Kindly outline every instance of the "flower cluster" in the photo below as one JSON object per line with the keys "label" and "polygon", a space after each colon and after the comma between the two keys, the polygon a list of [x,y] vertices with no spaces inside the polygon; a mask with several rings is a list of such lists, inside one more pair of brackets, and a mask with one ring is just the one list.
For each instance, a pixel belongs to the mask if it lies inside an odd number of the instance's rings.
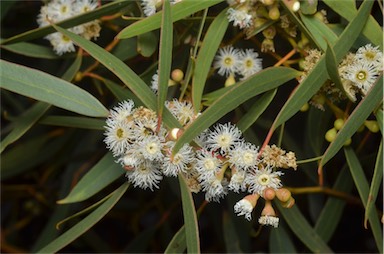
{"label": "flower cluster", "polygon": [[[54,0],[41,7],[37,20],[39,27],[43,27],[72,17],[78,15],[88,12],[97,8],[97,2],[94,0]],[[75,51],[74,43],[70,39],[64,35],[58,32],[47,35],[45,38],[49,40],[54,50],[58,55],[62,55],[63,53]],[[89,40],[95,38],[99,37],[100,27],[99,20],[95,20],[81,25],[79,25],[69,29],[68,30],[85,38]]]}
{"label": "flower cluster", "polygon": [[[350,100],[355,102],[357,99],[357,93],[364,97],[382,72],[383,68],[383,53],[379,50],[379,46],[375,47],[370,44],[362,46],[354,53],[348,53],[341,62],[338,67],[338,69],[343,87],[345,93]],[[324,110],[323,104],[324,102],[324,96],[328,96],[330,100],[337,101],[345,99],[344,93],[329,80],[312,99],[310,103],[320,109]],[[312,70],[317,61],[321,58],[322,54],[319,50],[313,49],[308,51],[308,53],[303,64],[304,70],[303,74],[300,80],[302,82]]]}
{"label": "flower cluster", "polygon": [[233,76],[237,73],[243,77],[240,79],[245,79],[254,74],[262,70],[262,60],[259,56],[257,52],[252,49],[247,49],[243,50],[237,49],[232,46],[227,46],[220,49],[216,55],[213,66],[216,69],[218,69],[218,73],[223,76]]}
{"label": "flower cluster", "polygon": [[[281,28],[285,34],[291,37],[296,37],[297,30],[296,25],[292,23],[287,15],[280,15],[279,1],[271,0],[254,0],[250,1],[242,0],[226,0],[230,7],[227,12],[227,17],[229,22],[233,22],[233,26],[243,29],[247,36],[250,37],[261,29],[264,37],[261,48],[262,52],[275,51],[273,40],[275,36],[277,27]],[[300,7],[300,1],[291,1],[289,4],[292,11],[297,11]]]}
{"label": "flower cluster", "polygon": [[[162,125],[158,125],[158,121],[155,111],[142,107],[134,108],[134,103],[128,99],[112,109],[106,121],[105,142],[112,153],[126,170],[126,175],[129,181],[136,187],[152,190],[158,188],[163,176],[173,177],[183,174],[191,191],[195,192],[204,191],[206,201],[218,201],[230,191],[237,192],[247,192],[251,194],[235,204],[234,210],[239,215],[244,215],[249,221],[257,200],[261,197],[266,200],[264,211],[259,221],[262,224],[277,226],[278,221],[270,202],[276,195],[284,204],[293,205],[293,201],[286,189],[282,188],[280,177],[283,173],[275,168],[297,168],[296,159],[294,153],[285,151],[275,146],[266,146],[261,153],[254,144],[245,141],[242,136],[242,132],[234,125],[230,123],[215,125],[212,130],[208,129],[194,139],[194,145],[186,144],[172,157],[172,151],[181,130],[177,129],[167,131]],[[185,128],[198,117],[190,103],[173,100],[165,103],[168,109]]]}

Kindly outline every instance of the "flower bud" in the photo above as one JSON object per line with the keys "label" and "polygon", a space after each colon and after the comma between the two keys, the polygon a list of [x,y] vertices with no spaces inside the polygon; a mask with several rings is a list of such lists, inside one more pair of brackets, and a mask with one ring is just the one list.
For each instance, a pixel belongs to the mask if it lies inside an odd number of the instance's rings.
{"label": "flower bud", "polygon": [[344,146],[348,146],[352,143],[352,139],[350,138],[346,140],[344,144]]}
{"label": "flower bud", "polygon": [[291,197],[291,193],[288,189],[284,188],[280,188],[280,189],[275,190],[276,196],[280,201],[284,203],[288,201]]}
{"label": "flower bud", "polygon": [[308,111],[309,107],[309,104],[307,103],[305,103],[300,109],[301,112],[305,112]]}
{"label": "flower bud", "polygon": [[179,69],[174,69],[176,70],[173,70],[171,74],[172,80],[174,80],[174,81],[179,83],[180,82],[183,80],[184,75],[183,71]]}
{"label": "flower bud", "polygon": [[340,118],[336,119],[334,122],[334,126],[336,130],[339,130],[343,127],[344,123],[344,119]]}
{"label": "flower bud", "polygon": [[275,198],[276,194],[274,189],[272,188],[266,188],[263,192],[263,198],[266,200],[273,200]]}
{"label": "flower bud", "polygon": [[328,130],[325,135],[325,139],[329,142],[331,142],[335,140],[337,134],[337,130],[335,128],[331,128],[333,129]]}
{"label": "flower bud", "polygon": [[224,86],[227,87],[235,84],[236,82],[236,81],[233,74],[230,74],[228,78],[226,80]]}
{"label": "flower bud", "polygon": [[285,208],[290,208],[295,204],[295,200],[292,196],[288,201],[283,203],[282,206]]}
{"label": "flower bud", "polygon": [[262,211],[261,215],[264,216],[272,216],[276,217],[276,214],[274,208],[272,206],[271,201],[266,200],[265,205]]}
{"label": "flower bud", "polygon": [[280,12],[277,6],[273,6],[269,11],[269,13],[268,14],[270,19],[273,20],[278,20],[280,17]]}
{"label": "flower bud", "polygon": [[379,130],[379,126],[377,122],[378,121],[372,120],[368,120],[364,122],[364,125],[373,133],[377,133]]}

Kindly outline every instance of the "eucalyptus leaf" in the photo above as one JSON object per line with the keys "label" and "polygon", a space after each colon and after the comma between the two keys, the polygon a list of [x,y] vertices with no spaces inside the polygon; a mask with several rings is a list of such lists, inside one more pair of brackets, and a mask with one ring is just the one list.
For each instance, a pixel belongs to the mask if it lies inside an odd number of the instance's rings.
{"label": "eucalyptus leaf", "polygon": [[227,9],[224,9],[214,20],[210,26],[204,38],[202,45],[200,49],[195,63],[195,67],[193,79],[192,90],[192,99],[193,105],[195,112],[199,112],[201,103],[202,96],[207,78],[209,71],[210,71],[212,62],[222,40],[226,31],[228,26]]}
{"label": "eucalyptus leaf", "polygon": [[59,204],[64,204],[78,202],[85,200],[91,197],[103,189],[121,176],[124,172],[124,171],[121,165],[115,162],[115,160],[111,153],[107,153],[101,160],[86,173],[71,191],[68,196],[63,199],[58,201]]}
{"label": "eucalyptus leaf", "polygon": [[[117,36],[117,38],[122,39],[133,37],[156,29],[160,28],[161,25],[162,11],[160,11],[142,20],[136,22],[122,30]],[[197,0],[184,0],[176,4],[172,5],[171,9],[172,17],[172,23],[186,17],[199,11],[207,8],[223,1],[224,0],[195,1]]]}
{"label": "eucalyptus leaf", "polygon": [[22,95],[36,99],[70,111],[89,116],[100,117],[105,117],[108,113],[107,109],[94,97],[86,91],[68,82],[51,75],[44,72],[1,60],[0,65],[1,72],[0,77],[2,81],[0,87]]}
{"label": "eucalyptus leaf", "polygon": [[46,103],[42,102],[36,102],[30,109],[26,111],[21,115],[12,123],[13,127],[13,128],[12,132],[7,135],[1,142],[0,151],[1,154],[7,146],[14,142],[18,139],[30,129],[48,109],[49,109],[50,105]]}
{"label": "eucalyptus leaf", "polygon": [[168,83],[171,69],[172,61],[173,35],[173,24],[171,18],[171,10],[169,1],[163,1],[163,7],[162,16],[160,37],[159,56],[158,92],[157,101],[157,113],[160,120],[163,114],[164,104],[167,97],[168,87]]}
{"label": "eucalyptus leaf", "polygon": [[[356,187],[358,191],[360,198],[365,208],[367,208],[367,203],[369,192],[369,185],[356,153],[354,151],[351,147],[344,148],[344,153],[347,160],[348,165]],[[379,222],[379,217],[375,209],[370,209],[368,215],[367,213],[368,218],[374,238],[376,242],[376,245],[380,253],[383,253],[383,244],[382,225],[380,221]]]}
{"label": "eucalyptus leaf", "polygon": [[170,254],[171,253],[184,253],[187,247],[186,242],[186,236],[185,229],[185,225],[183,225],[177,232],[173,237],[169,243],[164,253]]}
{"label": "eucalyptus leaf", "polygon": [[158,41],[158,37],[152,32],[148,32],[146,33],[140,34],[137,38],[137,52],[143,56],[145,57],[149,57],[152,55],[153,55],[157,48]]}
{"label": "eucalyptus leaf", "polygon": [[185,228],[186,241],[188,253],[200,253],[200,243],[198,225],[196,212],[194,203],[192,195],[186,182],[186,180],[182,174],[179,174],[179,181],[181,193],[183,212]]}
{"label": "eucalyptus leaf", "polygon": [[[156,111],[157,107],[156,101],[156,97],[149,87],[146,84],[136,73],[123,62],[119,59],[99,46],[81,37],[62,28],[55,26],[56,29],[67,36],[85,50],[124,82],[138,98],[142,101],[144,105],[151,109]],[[176,127],[180,127],[180,123],[176,119],[168,110],[164,109],[164,114],[163,121],[167,126],[172,128]]]}
{"label": "eucalyptus leaf", "polygon": [[38,45],[36,44],[24,42],[18,42],[20,43],[16,43],[8,45],[1,45],[1,49],[2,48],[11,52],[22,55],[30,57],[48,59],[57,59],[61,57],[54,53],[52,49],[47,47]]}
{"label": "eucalyptus leaf", "polygon": [[295,204],[292,208],[283,208],[279,201],[273,203],[278,207],[278,208],[283,217],[290,228],[299,239],[304,244],[313,252],[318,253],[331,253],[332,251],[318,234],[313,229]]}
{"label": "eucalyptus leaf", "polygon": [[105,122],[104,120],[91,118],[87,117],[65,116],[56,116],[50,115],[52,116],[47,116],[43,118],[39,121],[39,124],[58,126],[77,128],[87,129],[100,130],[104,130]]}
{"label": "eucalyptus leaf", "polygon": [[126,191],[129,185],[128,183],[124,183],[123,185],[114,191],[108,200],[107,200],[90,214],[74,226],[68,230],[63,234],[47,245],[43,248],[35,253],[55,253],[57,252],[72,242],[87,231],[107,214],[115,205]]}
{"label": "eucalyptus leaf", "polygon": [[[102,16],[115,14],[131,4],[131,1],[118,0],[113,2],[106,4],[96,9],[77,16],[72,17],[68,19],[59,22],[55,25],[61,26],[64,28],[68,28],[82,24],[102,17]],[[52,25],[44,27],[34,29],[1,41],[2,46],[3,45],[32,40],[38,38],[43,37],[51,33],[56,32]]]}

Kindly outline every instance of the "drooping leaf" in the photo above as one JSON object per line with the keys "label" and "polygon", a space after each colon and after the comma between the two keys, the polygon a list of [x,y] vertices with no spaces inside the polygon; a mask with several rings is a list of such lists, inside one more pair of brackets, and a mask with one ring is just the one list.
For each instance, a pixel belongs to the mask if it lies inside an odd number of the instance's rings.
{"label": "drooping leaf", "polygon": [[360,127],[372,112],[378,105],[383,99],[383,93],[382,88],[383,76],[380,77],[367,94],[364,99],[360,101],[360,102],[345,122],[345,123],[338,133],[334,141],[331,142],[324,154],[320,164],[323,165],[329,161],[340,149],[344,144]]}
{"label": "drooping leaf", "polygon": [[2,81],[0,87],[22,95],[30,97],[41,101],[46,102],[58,107],[84,115],[96,117],[105,117],[108,113],[107,109],[94,97],[86,91],[68,82],[41,71],[19,65],[1,60],[0,65],[1,70],[0,77]]}
{"label": "drooping leaf", "polygon": [[46,103],[42,102],[37,102],[28,110],[18,117],[17,118],[12,124],[13,126],[13,130],[1,141],[0,152],[1,153],[3,152],[6,147],[10,144],[14,142],[18,139],[34,125],[45,112],[49,109],[50,105]]}
{"label": "drooping leaf", "polygon": [[[350,22],[354,19],[357,14],[356,1],[351,0],[347,1],[346,0],[342,1],[324,0],[324,3],[330,7],[334,11],[344,18]],[[364,36],[365,36],[374,44],[378,46],[383,50],[383,32],[382,28],[376,20],[370,15],[362,32]]]}
{"label": "drooping leaf", "polygon": [[378,151],[375,165],[374,172],[371,183],[365,211],[364,222],[366,229],[367,227],[367,223],[370,213],[371,215],[371,210],[375,208],[375,204],[380,187],[381,184],[383,180],[383,141],[381,141],[380,146]]}
{"label": "drooping leaf", "polygon": [[30,57],[48,59],[57,59],[61,57],[54,53],[52,49],[47,47],[35,44],[24,42],[20,42],[18,43],[7,45],[1,45],[1,49],[2,48],[11,52],[22,55]]}
{"label": "drooping leaf", "polygon": [[281,206],[280,202],[273,202],[278,208],[283,217],[290,228],[299,239],[304,244],[314,253],[332,253],[332,251],[318,234],[313,229],[295,204],[292,208],[285,208]]}
{"label": "drooping leaf", "polygon": [[[176,4],[172,5],[171,9],[172,17],[172,23],[186,17],[199,11],[205,9],[218,3],[224,1],[222,0],[199,1],[191,0],[184,0]],[[117,38],[122,39],[128,38],[160,28],[162,15],[162,11],[160,11],[142,20],[136,22],[122,30],[117,36]]]}
{"label": "drooping leaf", "polygon": [[[126,7],[131,4],[131,1],[118,0],[104,5],[96,9],[77,16],[72,17],[66,20],[61,21],[55,24],[64,28],[68,28],[82,24],[102,17],[103,16],[108,15],[115,14]],[[1,43],[3,45],[7,44],[11,44],[19,42],[27,41],[42,37],[55,32],[55,29],[51,26],[45,26],[47,27],[37,28],[9,38],[2,40]]]}
{"label": "drooping leaf", "polygon": [[193,77],[192,92],[192,100],[195,112],[199,112],[201,103],[202,93],[203,93],[208,74],[211,68],[211,64],[226,31],[228,26],[227,9],[224,9],[214,20],[210,26],[205,36],[201,47],[198,54],[195,64],[195,68]]}
{"label": "drooping leaf", "polygon": [[283,84],[298,75],[298,72],[293,69],[282,67],[271,67],[273,68],[268,68],[261,71],[247,79],[234,85],[212,105],[207,109],[190,125],[188,127],[183,134],[177,141],[172,152],[176,153],[185,143],[189,142],[199,134],[213,124],[223,116],[244,102],[253,97],[266,91],[271,90]]}
{"label": "drooping leaf", "polygon": [[91,197],[110,184],[122,175],[124,171],[121,165],[115,162],[115,160],[111,154],[112,153],[107,153],[99,162],[86,173],[71,191],[68,196],[63,199],[58,201],[59,204],[64,204],[78,202],[85,200]]}
{"label": "drooping leaf", "polygon": [[184,253],[187,247],[186,242],[185,225],[183,225],[177,232],[169,243],[164,253],[168,254],[175,253]]}
{"label": "drooping leaf", "polygon": [[[367,203],[369,192],[369,185],[357,156],[353,149],[349,147],[344,148],[344,153],[352,176],[356,187],[358,191],[360,198],[365,208],[367,208]],[[383,253],[383,244],[382,225],[379,220],[379,217],[375,209],[371,209],[368,215],[368,219],[375,241],[376,241],[376,245],[380,253]]]}
{"label": "drooping leaf", "polygon": [[104,120],[85,117],[59,116],[49,116],[42,118],[39,122],[39,124],[41,124],[59,126],[76,128],[89,129],[100,130],[104,130],[105,122]]}
{"label": "drooping leaf", "polygon": [[247,112],[236,124],[239,129],[244,132],[245,131],[254,123],[265,110],[269,105],[271,103],[277,92],[277,89],[274,89],[267,92],[261,96]]}
{"label": "drooping leaf", "polygon": [[194,203],[193,198],[185,179],[183,175],[179,174],[179,181],[181,193],[182,201],[183,213],[185,229],[186,240],[187,248],[188,253],[200,253],[200,243],[198,225],[196,212]]}
{"label": "drooping leaf", "polygon": [[43,248],[35,253],[55,253],[57,252],[72,242],[87,231],[107,214],[115,205],[126,191],[129,185],[128,183],[124,183],[124,184],[113,192],[108,200],[107,200],[90,214],[70,229]]}

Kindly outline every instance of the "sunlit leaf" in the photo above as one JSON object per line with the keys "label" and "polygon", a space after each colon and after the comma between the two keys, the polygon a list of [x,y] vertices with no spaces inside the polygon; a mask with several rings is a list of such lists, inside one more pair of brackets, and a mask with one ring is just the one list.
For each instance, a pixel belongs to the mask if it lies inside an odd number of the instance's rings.
{"label": "sunlit leaf", "polygon": [[68,82],[51,75],[44,72],[26,67],[1,60],[0,65],[1,70],[0,77],[2,81],[0,87],[22,95],[30,97],[41,101],[46,102],[58,107],[84,115],[98,117],[105,117],[108,113],[107,109],[94,97],[86,91]]}

